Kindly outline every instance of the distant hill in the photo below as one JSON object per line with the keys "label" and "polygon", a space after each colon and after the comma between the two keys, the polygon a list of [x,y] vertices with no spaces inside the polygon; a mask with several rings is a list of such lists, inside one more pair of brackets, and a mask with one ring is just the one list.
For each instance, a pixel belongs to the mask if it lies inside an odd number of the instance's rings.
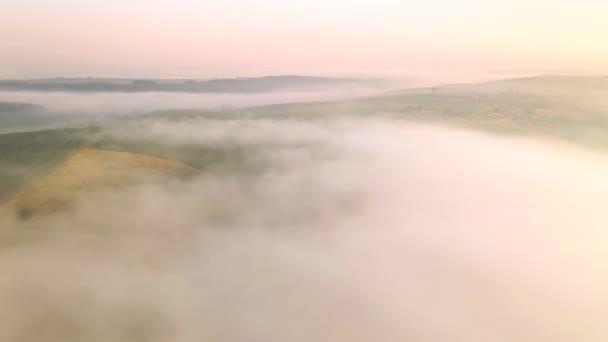
{"label": "distant hill", "polygon": [[0,102],[0,113],[15,113],[19,112],[38,113],[44,112],[45,108],[41,106],[33,104],[26,103],[4,102]]}
{"label": "distant hill", "polygon": [[371,97],[331,102],[285,104],[219,111],[175,110],[155,112],[140,116],[134,120],[161,120],[174,121],[200,119],[277,118],[304,118],[350,116],[368,117],[381,116],[445,124],[510,134],[522,134],[555,138],[597,148],[608,149],[608,77],[539,76],[530,78],[514,79],[467,85],[449,85],[432,88],[409,89]]}
{"label": "distant hill", "polygon": [[33,104],[8,102],[0,102],[0,132],[40,127],[51,124],[55,119],[49,116],[44,107]]}
{"label": "distant hill", "polygon": [[195,93],[262,93],[282,90],[323,88],[348,85],[355,85],[373,87],[383,87],[382,81],[376,80],[337,78],[296,76],[289,75],[285,76],[272,76],[253,78],[220,79],[208,80],[158,80],[150,79],[146,80],[128,79],[85,79],[61,78],[34,80],[0,80],[0,91],[26,91],[49,92],[121,92],[125,93],[140,92],[172,92]]}
{"label": "distant hill", "polygon": [[435,88],[437,91],[450,93],[459,92],[472,92],[489,93],[512,92],[523,94],[534,94],[548,96],[564,96],[569,98],[592,97],[599,95],[605,97],[608,92],[608,76],[573,76],[543,75],[543,76],[509,79],[483,83],[467,85],[447,85]]}
{"label": "distant hill", "polygon": [[56,127],[72,124],[77,121],[76,117],[58,113],[50,113],[43,107],[35,104],[8,102],[0,102],[0,133],[14,132],[14,131],[38,129]]}

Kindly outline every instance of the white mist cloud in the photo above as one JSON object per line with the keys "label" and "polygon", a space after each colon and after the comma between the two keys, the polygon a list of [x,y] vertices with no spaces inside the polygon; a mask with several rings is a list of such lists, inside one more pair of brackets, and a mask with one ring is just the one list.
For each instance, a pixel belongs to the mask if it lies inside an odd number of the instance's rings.
{"label": "white mist cloud", "polygon": [[154,129],[137,131],[138,137],[197,143],[228,141],[246,145],[274,141],[278,146],[298,143],[302,148],[270,150],[265,158],[275,165],[256,177],[244,179],[233,176],[207,176],[187,183],[175,182],[112,191],[81,202],[75,211],[17,223],[5,222],[0,253],[0,303],[0,340],[45,341],[438,341],[603,341],[608,336],[603,313],[608,296],[605,195],[608,191],[606,156],[554,143],[507,139],[451,129],[386,120],[338,120],[296,122],[291,120],[207,121],[157,124]]}
{"label": "white mist cloud", "polygon": [[21,102],[37,104],[43,106],[52,112],[86,114],[101,116],[106,115],[119,115],[139,113],[161,110],[180,109],[218,109],[234,107],[259,106],[280,103],[331,101],[380,93],[380,90],[370,87],[345,85],[334,87],[330,89],[313,89],[297,91],[281,91],[258,94],[201,94],[158,92],[126,93],[78,93],[56,92],[0,92],[0,102]]}

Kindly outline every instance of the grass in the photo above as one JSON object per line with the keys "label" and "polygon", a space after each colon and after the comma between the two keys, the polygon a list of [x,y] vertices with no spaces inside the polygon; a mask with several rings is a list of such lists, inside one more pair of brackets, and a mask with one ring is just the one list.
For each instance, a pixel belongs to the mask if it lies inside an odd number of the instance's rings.
{"label": "grass", "polygon": [[72,157],[34,184],[16,195],[9,201],[8,206],[20,219],[27,219],[35,215],[54,212],[60,210],[68,209],[80,199],[89,197],[97,191],[114,188],[120,188],[131,185],[148,182],[155,182],[169,178],[176,178],[191,177],[196,171],[180,163],[162,159],[124,152],[104,151],[91,148],[84,148],[76,152]]}
{"label": "grass", "polygon": [[30,185],[47,174],[66,160],[74,153],[85,145],[93,135],[92,129],[85,129],[66,129],[7,134],[0,135],[0,201],[4,201],[21,189]]}
{"label": "grass", "polygon": [[199,171],[208,174],[213,174],[218,175],[239,173],[248,174],[260,169],[264,166],[256,162],[255,156],[261,151],[255,147],[230,144],[213,145],[191,144],[185,144],[175,145],[147,139],[133,139],[121,138],[114,136],[105,136],[98,139],[92,146],[97,149],[103,150],[127,152],[151,156],[174,161],[182,163]]}

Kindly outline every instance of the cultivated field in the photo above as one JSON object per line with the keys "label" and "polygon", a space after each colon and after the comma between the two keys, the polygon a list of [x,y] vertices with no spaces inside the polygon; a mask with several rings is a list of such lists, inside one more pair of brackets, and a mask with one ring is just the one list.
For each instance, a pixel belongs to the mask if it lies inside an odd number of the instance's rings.
{"label": "cultivated field", "polygon": [[82,148],[64,163],[31,186],[20,192],[9,201],[8,207],[21,218],[27,218],[33,215],[68,209],[80,199],[85,199],[96,192],[121,187],[148,182],[157,182],[171,178],[176,179],[193,176],[197,172],[188,166],[172,161],[125,152],[103,151],[90,148]]}
{"label": "cultivated field", "polygon": [[65,161],[74,153],[88,143],[93,133],[92,129],[68,129],[6,134],[0,135],[0,201],[4,201],[19,190],[32,184],[46,175]]}

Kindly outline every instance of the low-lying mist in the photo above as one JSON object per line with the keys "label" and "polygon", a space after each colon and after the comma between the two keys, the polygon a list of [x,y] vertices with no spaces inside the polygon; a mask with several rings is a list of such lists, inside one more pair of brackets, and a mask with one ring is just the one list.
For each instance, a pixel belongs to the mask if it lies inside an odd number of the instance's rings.
{"label": "low-lying mist", "polygon": [[72,211],[21,221],[3,220],[0,241],[0,341],[285,341],[605,341],[608,336],[605,320],[608,273],[608,212],[604,208],[608,191],[608,157],[557,143],[504,138],[465,131],[392,120],[343,118],[332,120],[207,120],[173,123],[157,122],[113,134],[180,144],[272,144],[281,148],[268,149],[262,157],[269,166],[251,178],[234,175],[203,175],[189,182],[175,181],[99,193],[79,203]]}
{"label": "low-lying mist", "polygon": [[80,93],[58,92],[0,92],[0,102],[14,102],[31,103],[43,106],[51,113],[66,113],[95,115],[100,117],[142,113],[146,112],[179,108],[216,109],[221,108],[255,106],[283,103],[323,101],[330,101],[375,94],[382,91],[376,88],[359,86],[337,86],[330,89],[315,89],[296,91],[284,91],[250,94],[217,94],[157,92],[131,93]]}

